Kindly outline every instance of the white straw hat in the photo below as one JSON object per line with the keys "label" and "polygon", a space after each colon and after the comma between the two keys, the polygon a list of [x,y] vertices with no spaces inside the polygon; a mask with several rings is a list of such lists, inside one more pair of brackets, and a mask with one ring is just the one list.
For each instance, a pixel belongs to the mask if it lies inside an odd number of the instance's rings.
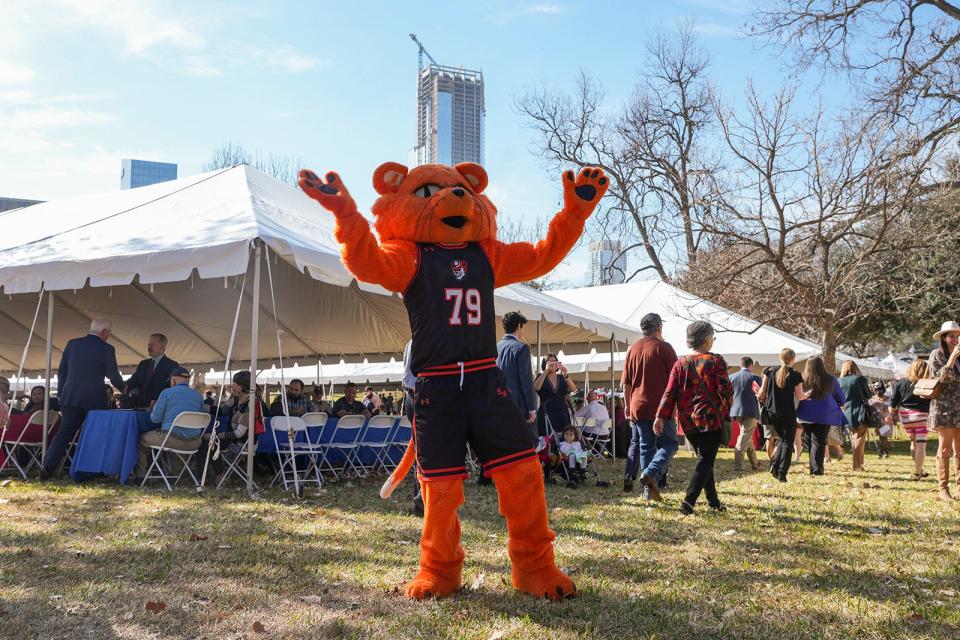
{"label": "white straw hat", "polygon": [[942,324],[940,331],[936,332],[933,336],[933,340],[939,340],[942,335],[949,333],[960,333],[960,325],[955,321],[947,321]]}

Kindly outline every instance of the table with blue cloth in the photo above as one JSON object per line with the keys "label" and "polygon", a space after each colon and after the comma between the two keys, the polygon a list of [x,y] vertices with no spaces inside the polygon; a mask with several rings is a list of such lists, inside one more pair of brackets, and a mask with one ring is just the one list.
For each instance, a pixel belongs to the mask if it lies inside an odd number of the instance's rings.
{"label": "table with blue cloth", "polygon": [[119,476],[120,483],[124,484],[134,471],[138,458],[139,435],[144,432],[160,428],[150,421],[150,412],[135,410],[94,410],[87,413],[70,469],[70,475],[76,482],[99,475]]}

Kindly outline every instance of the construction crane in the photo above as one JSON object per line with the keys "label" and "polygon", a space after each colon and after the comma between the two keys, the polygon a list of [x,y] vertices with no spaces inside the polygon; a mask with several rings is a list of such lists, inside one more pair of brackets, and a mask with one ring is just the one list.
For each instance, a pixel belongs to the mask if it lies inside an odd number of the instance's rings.
{"label": "construction crane", "polygon": [[415,42],[418,47],[418,71],[421,71],[423,67],[423,56],[426,55],[430,62],[439,67],[439,64],[429,53],[418,39],[416,34],[412,33],[408,35]]}

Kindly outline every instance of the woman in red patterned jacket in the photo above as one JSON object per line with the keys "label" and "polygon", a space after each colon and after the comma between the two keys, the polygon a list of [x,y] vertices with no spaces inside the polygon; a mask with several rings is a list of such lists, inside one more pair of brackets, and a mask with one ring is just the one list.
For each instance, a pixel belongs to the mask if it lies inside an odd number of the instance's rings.
{"label": "woman in red patterned jacket", "polygon": [[659,435],[663,427],[663,421],[671,417],[675,411],[679,425],[697,453],[698,459],[688,485],[686,496],[679,510],[685,515],[692,514],[700,493],[705,491],[709,507],[719,511],[726,511],[725,507],[719,500],[714,479],[713,466],[721,441],[721,428],[728,415],[732,402],[732,388],[727,371],[727,364],[721,356],[710,352],[714,342],[714,330],[707,321],[695,321],[687,327],[687,344],[695,353],[678,359],[672,368],[667,387],[661,400],[653,427],[654,432]]}

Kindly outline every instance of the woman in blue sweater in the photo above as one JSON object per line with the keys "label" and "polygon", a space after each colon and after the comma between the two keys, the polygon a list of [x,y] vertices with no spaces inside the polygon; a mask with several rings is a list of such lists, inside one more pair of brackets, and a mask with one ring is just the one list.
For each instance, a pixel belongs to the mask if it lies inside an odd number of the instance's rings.
{"label": "woman in blue sweater", "polygon": [[817,356],[807,360],[803,376],[806,399],[800,402],[797,411],[797,417],[803,428],[804,441],[808,443],[810,472],[813,475],[824,475],[823,463],[830,425],[841,426],[848,424],[843,412],[846,399],[837,379],[826,371],[822,357]]}

